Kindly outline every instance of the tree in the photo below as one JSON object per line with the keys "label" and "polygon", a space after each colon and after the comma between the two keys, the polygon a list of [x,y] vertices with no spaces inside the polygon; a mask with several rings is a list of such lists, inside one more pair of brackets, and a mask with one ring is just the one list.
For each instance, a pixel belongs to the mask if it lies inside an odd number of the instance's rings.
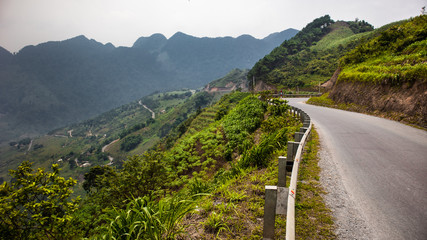
{"label": "tree", "polygon": [[124,151],[129,151],[137,147],[142,140],[142,137],[140,135],[136,135],[134,136],[130,136],[123,139],[123,141],[120,146],[120,149]]}
{"label": "tree", "polygon": [[70,196],[73,192],[71,188],[78,182],[72,179],[66,180],[62,177],[59,177],[59,168],[57,163],[52,165],[52,172],[46,172],[43,168],[38,168],[35,172],[32,168],[32,163],[25,161],[19,166],[17,170],[10,170],[10,174],[13,179],[9,182],[4,182],[0,187],[0,227],[0,235],[2,239],[70,239],[73,235],[69,229],[72,218],[72,213],[78,208],[79,196],[75,199],[69,200]]}
{"label": "tree", "polygon": [[120,177],[120,191],[129,198],[134,197],[138,197],[148,195],[156,195],[168,182],[167,164],[162,153],[159,151],[152,150],[146,152],[142,155],[136,155],[128,157],[128,160],[124,162],[122,171]]}
{"label": "tree", "polygon": [[95,166],[91,168],[89,172],[85,173],[84,176],[83,189],[88,193],[97,192],[101,190],[102,188],[106,187],[110,187],[112,181],[117,180],[117,174],[113,168],[109,166]]}

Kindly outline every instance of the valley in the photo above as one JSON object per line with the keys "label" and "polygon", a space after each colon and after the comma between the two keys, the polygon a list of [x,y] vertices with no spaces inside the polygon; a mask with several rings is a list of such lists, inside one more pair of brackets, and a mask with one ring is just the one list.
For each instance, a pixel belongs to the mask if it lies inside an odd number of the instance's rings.
{"label": "valley", "polygon": [[160,34],[138,38],[132,47],[116,47],[111,44],[103,44],[82,35],[62,41],[52,41],[33,46],[26,46],[14,55],[0,46],[0,144],[5,144],[10,141],[44,134],[50,130],[94,117],[102,113],[150,94],[156,91],[164,92],[185,88],[197,89],[225,75],[234,68],[249,68],[258,60],[283,41],[294,36],[298,31],[294,29],[288,29],[281,32],[272,34],[260,40],[246,35],[235,38],[230,37],[214,38],[199,38],[178,32],[168,39]]}

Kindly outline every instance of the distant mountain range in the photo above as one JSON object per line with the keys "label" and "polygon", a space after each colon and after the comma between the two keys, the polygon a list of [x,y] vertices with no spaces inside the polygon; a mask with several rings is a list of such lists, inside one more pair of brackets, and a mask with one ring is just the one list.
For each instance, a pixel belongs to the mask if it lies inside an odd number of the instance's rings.
{"label": "distant mountain range", "polygon": [[198,38],[179,32],[168,39],[161,34],[155,34],[149,37],[140,37],[132,47],[115,47],[111,43],[105,44],[79,36],[64,41],[43,43],[36,46],[26,46],[15,55],[0,47],[0,142],[41,133],[71,123],[86,119],[156,91],[163,91],[182,88],[199,88],[213,80],[223,76],[234,68],[250,68],[261,58],[284,41],[294,36],[299,30],[289,29],[282,32],[272,34],[263,39],[256,39],[246,34],[236,38],[229,37],[215,38]]}

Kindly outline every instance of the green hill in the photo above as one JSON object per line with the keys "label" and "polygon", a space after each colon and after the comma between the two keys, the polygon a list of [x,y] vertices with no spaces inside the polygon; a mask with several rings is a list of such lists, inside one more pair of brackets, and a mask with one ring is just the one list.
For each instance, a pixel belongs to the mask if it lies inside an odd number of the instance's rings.
{"label": "green hill", "polygon": [[334,21],[327,15],[317,19],[310,23],[291,39],[285,41],[262,59],[256,63],[254,67],[249,71],[248,79],[255,79],[256,84],[263,83],[274,87],[278,89],[286,89],[305,88],[308,90],[315,90],[316,86],[328,80],[332,75],[338,66],[338,59],[343,56],[345,52],[355,47],[359,39],[368,35],[373,29],[371,25],[363,21],[352,22]]}
{"label": "green hill", "polygon": [[[149,149],[173,129],[189,118],[193,118],[198,109],[205,107],[213,101],[217,100],[219,96],[202,92],[197,93],[193,90],[183,90],[164,93],[155,93],[102,114],[94,118],[62,128],[50,131],[47,135],[30,139],[26,138],[0,147],[0,175],[1,179],[7,179],[7,171],[14,168],[24,161],[29,160],[35,162],[35,167],[43,167],[47,168],[53,163],[60,163],[63,170],[62,176],[82,179],[90,166],[112,164],[119,167],[128,155],[140,154]],[[152,119],[152,113],[143,106],[144,105],[155,112],[155,119]]]}

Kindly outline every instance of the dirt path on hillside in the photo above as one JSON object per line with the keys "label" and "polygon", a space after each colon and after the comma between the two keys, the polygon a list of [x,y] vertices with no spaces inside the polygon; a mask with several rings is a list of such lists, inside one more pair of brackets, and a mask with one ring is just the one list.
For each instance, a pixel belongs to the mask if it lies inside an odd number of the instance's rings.
{"label": "dirt path on hillside", "polygon": [[151,112],[152,116],[152,119],[155,119],[155,112],[146,106],[147,105],[142,104],[141,99],[138,103],[144,107],[146,109]]}
{"label": "dirt path on hillside", "polygon": [[116,142],[120,140],[121,139],[117,139],[115,140],[104,146],[103,145],[102,152],[105,152],[108,147]]}

